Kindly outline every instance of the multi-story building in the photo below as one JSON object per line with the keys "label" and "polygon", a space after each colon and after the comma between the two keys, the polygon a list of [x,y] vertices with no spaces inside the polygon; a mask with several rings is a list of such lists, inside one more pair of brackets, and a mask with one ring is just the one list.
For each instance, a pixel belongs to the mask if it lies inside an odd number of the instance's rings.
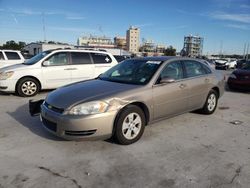
{"label": "multi-story building", "polygon": [[198,36],[188,35],[190,36],[185,36],[184,39],[184,46],[183,50],[185,51],[185,55],[192,57],[200,56],[202,55],[203,45],[203,38],[199,36]]}
{"label": "multi-story building", "polygon": [[78,38],[77,45],[78,43],[78,46],[94,47],[99,48],[97,47],[113,48],[115,47],[114,43],[112,42],[111,38],[104,36],[95,36],[89,35],[91,36],[85,36]]}
{"label": "multi-story building", "polygon": [[139,52],[140,40],[140,29],[132,26],[127,30],[126,36],[127,46],[127,50],[132,53],[136,53]]}
{"label": "multi-story building", "polygon": [[114,39],[114,44],[115,44],[117,48],[126,50],[127,49],[126,38],[124,37],[116,36]]}

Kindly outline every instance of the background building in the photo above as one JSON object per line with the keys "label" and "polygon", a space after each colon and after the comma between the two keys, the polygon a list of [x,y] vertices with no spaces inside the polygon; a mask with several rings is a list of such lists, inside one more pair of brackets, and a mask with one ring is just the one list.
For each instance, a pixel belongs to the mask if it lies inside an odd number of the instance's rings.
{"label": "background building", "polygon": [[184,50],[183,54],[185,51],[185,55],[192,57],[200,56],[202,55],[203,45],[203,38],[199,36],[198,36],[188,35],[190,36],[185,36],[184,39],[184,45],[183,52]]}
{"label": "background building", "polygon": [[35,43],[26,44],[28,45],[24,46],[22,50],[25,52],[26,52],[30,55],[33,56],[41,52],[48,50],[56,49],[60,48],[64,49],[62,48],[71,48],[75,47],[73,45],[63,44],[53,44],[41,42],[33,42]]}
{"label": "background building", "polygon": [[117,36],[114,38],[114,43],[117,48],[126,50],[127,48],[126,38],[125,37],[121,37]]}
{"label": "background building", "polygon": [[127,31],[126,36],[127,46],[127,50],[132,53],[136,53],[139,52],[140,42],[140,29],[132,26]]}
{"label": "background building", "polygon": [[111,39],[111,38],[104,36],[95,36],[92,35],[88,36],[83,36],[78,38],[77,45],[80,46],[93,47],[100,48],[104,47],[105,48],[114,48],[115,46],[112,40]]}

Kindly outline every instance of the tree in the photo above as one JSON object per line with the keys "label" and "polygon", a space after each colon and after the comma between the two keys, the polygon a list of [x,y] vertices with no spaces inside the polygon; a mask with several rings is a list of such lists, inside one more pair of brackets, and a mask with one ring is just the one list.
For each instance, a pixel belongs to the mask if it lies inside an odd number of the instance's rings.
{"label": "tree", "polygon": [[0,45],[0,49],[7,49],[16,50],[20,50],[27,44],[24,42],[19,41],[17,44],[14,40],[9,40],[11,41],[8,41],[4,44],[1,46]]}
{"label": "tree", "polygon": [[164,54],[164,55],[169,56],[176,56],[176,50],[177,49],[173,48],[173,46],[169,46],[169,47],[165,49]]}

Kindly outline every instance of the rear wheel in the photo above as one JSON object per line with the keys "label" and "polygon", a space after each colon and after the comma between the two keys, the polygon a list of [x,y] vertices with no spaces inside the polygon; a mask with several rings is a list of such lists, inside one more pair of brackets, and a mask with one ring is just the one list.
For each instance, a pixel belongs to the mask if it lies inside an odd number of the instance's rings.
{"label": "rear wheel", "polygon": [[26,97],[30,97],[36,95],[40,89],[38,81],[32,78],[24,78],[20,80],[17,84],[17,92],[19,96]]}
{"label": "rear wheel", "polygon": [[218,93],[214,90],[212,89],[209,93],[207,97],[206,101],[203,107],[200,111],[201,113],[206,114],[211,114],[216,110],[218,99]]}
{"label": "rear wheel", "polygon": [[133,143],[139,140],[143,134],[146,122],[145,120],[145,116],[142,110],[142,109],[137,106],[133,105],[129,105],[123,110],[117,118],[117,120],[115,124],[115,130],[114,137],[116,141],[120,144],[124,145],[128,145]]}

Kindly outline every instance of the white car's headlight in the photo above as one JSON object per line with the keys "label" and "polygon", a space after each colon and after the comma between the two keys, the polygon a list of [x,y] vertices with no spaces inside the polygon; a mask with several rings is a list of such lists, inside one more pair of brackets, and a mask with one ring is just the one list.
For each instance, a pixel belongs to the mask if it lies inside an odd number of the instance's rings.
{"label": "white car's headlight", "polygon": [[235,79],[237,78],[235,74],[230,74],[230,76],[228,77]]}
{"label": "white car's headlight", "polygon": [[106,102],[98,101],[92,101],[94,102],[89,102],[80,104],[75,106],[67,112],[69,113],[67,114],[74,115],[86,115],[102,113],[106,112],[109,106]]}
{"label": "white car's headlight", "polygon": [[10,71],[8,72],[0,72],[0,80],[5,80],[11,77],[14,73],[14,71]]}

